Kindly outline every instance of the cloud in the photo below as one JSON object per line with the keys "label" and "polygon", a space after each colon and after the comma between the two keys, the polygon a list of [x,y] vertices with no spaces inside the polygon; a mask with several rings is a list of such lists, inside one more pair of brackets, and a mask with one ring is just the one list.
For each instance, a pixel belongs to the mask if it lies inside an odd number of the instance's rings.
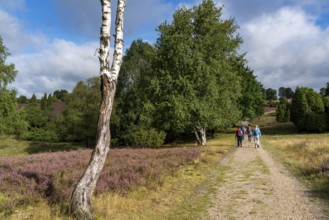
{"label": "cloud", "polygon": [[324,86],[328,72],[329,63],[326,61],[329,56],[329,29],[324,30],[315,24],[316,17],[309,15],[305,11],[298,7],[284,7],[273,13],[263,15],[254,19],[247,23],[243,24],[241,29],[243,37],[245,41],[242,50],[247,52],[247,58],[250,66],[258,76],[258,79],[267,87],[278,88],[282,86],[294,88],[297,86],[306,86],[318,89]]}
{"label": "cloud", "polygon": [[72,42],[59,39],[56,39],[38,52],[13,56],[9,60],[15,64],[16,68],[19,72],[13,85],[18,91],[19,95],[25,95],[30,98],[33,93],[40,97],[45,93],[53,93],[55,90],[64,89],[71,91],[78,81],[86,79],[98,75],[99,70],[98,57],[94,56],[95,50],[98,46],[98,42],[91,42],[83,44],[76,44]]}
{"label": "cloud", "polygon": [[3,38],[4,44],[9,50],[12,54],[21,52],[21,51],[34,49],[41,48],[47,41],[47,37],[42,34],[30,34],[24,27],[18,19],[5,11],[0,9],[0,22],[3,28],[0,28],[0,36]]}
{"label": "cloud", "polygon": [[0,9],[0,22],[5,28],[0,28],[0,36],[3,38],[4,44],[12,55],[7,58],[7,63],[14,63],[18,72],[15,82],[11,86],[17,89],[19,95],[25,95],[29,97],[34,93],[39,97],[46,92],[51,93],[58,89],[62,89],[71,90],[79,80],[84,80],[93,76],[97,76],[98,72],[98,57],[94,56],[95,50],[98,46],[97,42],[75,43],[67,40],[59,39],[50,39],[43,34],[35,33],[30,33],[25,28],[21,21],[7,12]]}
{"label": "cloud", "polygon": [[[17,89],[19,95],[25,95],[30,98],[34,94],[40,97],[45,93],[51,93],[59,89],[64,89],[71,91],[78,81],[86,79],[98,75],[99,69],[98,57],[94,56],[95,50],[98,46],[101,8],[100,3],[87,0],[58,0],[51,2],[56,6],[54,10],[61,15],[57,17],[57,21],[52,22],[52,28],[61,29],[62,33],[66,32],[71,33],[65,36],[75,35],[75,42],[54,36],[47,36],[41,33],[33,33],[27,30],[22,20],[20,20],[11,13],[0,8],[0,22],[4,28],[0,28],[0,36],[3,37],[5,45],[13,55],[7,58],[8,63],[14,63],[18,72],[15,82],[11,86]],[[127,5],[125,20],[125,35],[144,39],[150,35],[145,31],[140,31],[146,26],[154,25],[154,27],[164,20],[167,15],[173,8],[172,4],[163,3],[159,0],[146,0],[141,2],[133,1]],[[27,6],[24,0],[15,1],[16,4],[10,4],[6,1],[0,0],[0,5],[8,9],[15,11],[25,10]],[[111,5],[113,9],[117,6]],[[137,33],[142,33],[139,37]],[[115,16],[114,9],[113,16]]]}
{"label": "cloud", "polygon": [[[325,1],[297,0],[275,0],[271,1],[251,0],[216,0],[218,6],[224,5],[223,14],[224,18],[235,17],[244,41],[241,51],[247,53],[248,64],[255,72],[262,83],[267,87],[277,88],[281,86],[294,88],[298,85],[319,88],[324,86],[327,81],[329,65],[326,61],[329,56],[329,31],[325,23],[329,10],[329,2]],[[31,32],[23,22],[17,12],[25,13],[30,2],[23,0],[0,0],[0,34],[4,38],[4,43],[13,55],[7,60],[14,63],[19,72],[13,86],[18,90],[19,94],[30,96],[34,93],[40,97],[44,92],[51,93],[58,89],[66,89],[70,91],[79,80],[84,80],[90,77],[98,75],[99,68],[98,59],[94,54],[98,45],[101,9],[99,1],[81,0],[50,0],[46,4],[53,4],[52,13],[60,16],[50,16],[44,18],[54,20],[42,22],[39,24],[53,24],[43,30],[41,26],[35,29],[43,32]],[[167,19],[171,20],[174,11],[181,5],[189,6],[198,4],[202,0],[184,0],[187,4],[177,1],[146,0],[142,1],[128,1],[125,16],[125,48],[129,47],[130,42],[139,38],[152,43],[156,40],[155,28]],[[115,14],[115,4],[113,4],[113,22]]]}

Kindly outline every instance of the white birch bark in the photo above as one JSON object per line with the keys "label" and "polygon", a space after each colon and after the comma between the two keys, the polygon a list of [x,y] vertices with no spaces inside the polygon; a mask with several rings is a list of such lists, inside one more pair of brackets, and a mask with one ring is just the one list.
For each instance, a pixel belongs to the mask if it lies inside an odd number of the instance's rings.
{"label": "white birch bark", "polygon": [[113,105],[115,90],[116,92],[116,84],[121,66],[123,50],[123,18],[126,0],[118,0],[118,3],[116,19],[116,27],[114,51],[114,56],[111,70],[109,62],[110,40],[111,16],[111,0],[101,0],[102,8],[102,24],[100,36],[100,47],[99,51],[100,71],[101,85],[102,99],[99,113],[97,139],[96,146],[93,152],[87,167],[72,194],[71,203],[72,212],[75,218],[80,219],[93,219],[93,215],[91,211],[91,198],[96,186],[97,181],[102,170],[110,147],[110,117]]}
{"label": "white birch bark", "polygon": [[194,126],[194,132],[197,140],[197,144],[200,146],[205,146],[207,144],[206,137],[206,128],[204,127],[198,126]]}

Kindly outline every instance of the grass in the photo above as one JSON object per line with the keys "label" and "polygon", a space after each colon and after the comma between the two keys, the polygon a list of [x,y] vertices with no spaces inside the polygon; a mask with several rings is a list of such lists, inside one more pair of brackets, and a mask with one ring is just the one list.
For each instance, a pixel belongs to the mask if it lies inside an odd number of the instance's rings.
{"label": "grass", "polygon": [[52,152],[56,152],[74,150],[83,149],[83,147],[78,144],[74,143],[51,143],[39,142],[27,141],[19,140],[12,136],[0,136],[0,156],[13,156],[28,155],[38,153]]}
{"label": "grass", "polygon": [[[165,173],[149,187],[142,185],[134,187],[124,193],[115,190],[98,193],[93,197],[93,206],[96,219],[200,219],[206,213],[212,198],[211,195],[216,192],[216,187],[218,182],[223,181],[221,176],[225,171],[225,167],[219,167],[218,161],[234,146],[234,140],[231,134],[217,137],[208,141],[208,146],[202,148],[201,154],[196,158],[175,170]],[[38,200],[34,202],[29,202],[16,206],[15,209],[0,211],[0,218],[17,219],[71,219],[63,213],[63,207],[60,202],[50,204],[43,200]],[[19,144],[14,147],[16,153],[22,156],[8,157],[7,151],[9,146],[5,147],[0,150],[0,155],[7,155],[2,157],[2,160],[20,164],[20,166],[33,168],[33,164],[26,165],[22,164],[25,157],[29,157],[31,162],[46,159],[52,155],[56,155],[56,160],[59,159],[63,162],[70,153],[75,155],[75,152],[65,153],[62,156],[60,152],[54,153],[43,153],[36,157],[34,155],[26,156],[30,151],[26,150],[32,144],[8,139],[5,140],[8,146],[11,140],[13,144]],[[193,150],[195,147],[179,145],[181,147],[171,149],[163,156],[158,156],[157,163],[161,167],[166,164],[172,167],[166,160],[170,155],[169,151],[183,152],[184,148]],[[139,154],[139,150],[124,150],[130,158],[140,158]],[[8,202],[8,195],[0,193],[0,201]],[[66,170],[63,175],[58,175],[64,179],[69,179],[68,169],[71,169],[67,166]],[[122,159],[112,163],[120,164],[127,160],[125,156]],[[148,150],[143,151],[147,153],[143,161],[155,154],[154,153],[148,154]],[[61,186],[65,186],[65,182],[60,182]],[[152,150],[156,153],[162,150]],[[176,162],[180,160],[174,156]],[[182,157],[182,153],[179,153],[179,157]],[[130,170],[127,166],[124,170]],[[145,170],[144,166],[141,171]],[[39,147],[43,150],[42,146]]]}
{"label": "grass", "polygon": [[270,172],[270,171],[262,159],[258,156],[257,155],[256,160],[255,162],[258,167],[258,169],[257,170],[261,172],[263,174],[268,174],[269,176]]}
{"label": "grass", "polygon": [[283,137],[279,135],[263,137],[263,143],[284,165],[297,176],[305,183],[312,187],[314,192],[329,202],[329,162],[329,134],[296,134],[294,135],[286,135]]}

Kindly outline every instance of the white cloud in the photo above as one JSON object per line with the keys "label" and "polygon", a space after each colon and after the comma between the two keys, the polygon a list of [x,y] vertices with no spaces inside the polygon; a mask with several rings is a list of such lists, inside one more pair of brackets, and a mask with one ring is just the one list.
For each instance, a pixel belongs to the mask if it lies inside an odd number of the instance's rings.
{"label": "white cloud", "polygon": [[[217,6],[224,4],[223,14],[224,18],[235,17],[241,29],[238,31],[243,35],[244,43],[241,51],[246,52],[250,67],[255,70],[259,80],[267,87],[277,88],[281,86],[288,86],[294,89],[298,85],[316,88],[323,87],[328,80],[329,52],[329,30],[316,24],[320,15],[329,10],[328,4],[324,1],[298,0],[275,0],[271,1],[255,0],[217,0]],[[59,36],[47,36],[43,33],[31,33],[20,20],[4,9],[24,11],[28,5],[28,1],[22,0],[0,0],[0,36],[4,38],[4,43],[13,55],[7,60],[13,62],[19,72],[13,86],[17,88],[20,94],[30,96],[34,93],[40,97],[45,92],[49,93],[59,89],[71,90],[78,81],[97,75],[99,70],[98,58],[94,54],[99,42],[88,42],[89,38],[98,40],[100,21],[100,3],[87,0],[58,0],[52,2],[57,6],[54,10],[62,16],[56,17],[57,21],[52,20],[52,33],[59,34]],[[164,0],[147,0],[143,1],[130,1],[127,5],[125,17],[125,48],[129,47],[130,42],[139,38],[154,42],[156,34],[154,28],[166,19],[170,20],[177,6],[185,5],[189,6],[198,4],[202,0],[190,0],[178,1],[174,4]],[[60,35],[73,37],[72,39],[61,39]],[[291,6],[282,8],[287,2]],[[85,43],[74,43],[74,41]],[[38,30],[42,30],[39,26]]]}
{"label": "white cloud", "polygon": [[8,13],[0,9],[0,22],[2,27],[5,27],[0,29],[0,36],[3,38],[4,44],[9,50],[13,54],[23,51],[42,47],[47,41],[46,35],[38,34],[30,34],[24,27],[19,20]]}
{"label": "white cloud", "polygon": [[329,55],[329,31],[322,29],[315,24],[315,17],[311,16],[300,8],[285,7],[273,13],[260,16],[241,26],[242,35],[245,41],[242,50],[247,52],[247,58],[251,67],[258,76],[258,79],[267,87],[278,88],[282,86],[294,88],[297,86],[306,86],[318,89],[325,85],[329,63],[327,62]]}
{"label": "white cloud", "polygon": [[75,86],[77,82],[98,75],[99,70],[98,57],[94,56],[95,50],[98,46],[98,42],[93,42],[79,45],[68,41],[57,39],[38,52],[14,56],[11,57],[10,61],[16,64],[16,68],[19,72],[13,85],[18,91],[19,95],[25,95],[30,98],[33,93],[40,97],[46,92],[48,94],[60,89],[65,89],[69,91]]}

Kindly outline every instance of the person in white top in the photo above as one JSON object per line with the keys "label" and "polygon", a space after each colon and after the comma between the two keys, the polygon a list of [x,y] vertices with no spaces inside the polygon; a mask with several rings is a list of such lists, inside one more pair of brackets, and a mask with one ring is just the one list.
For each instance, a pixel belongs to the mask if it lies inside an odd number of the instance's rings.
{"label": "person in white top", "polygon": [[254,138],[255,148],[259,148],[260,146],[260,142],[261,132],[257,124],[254,130],[253,129],[253,134]]}

